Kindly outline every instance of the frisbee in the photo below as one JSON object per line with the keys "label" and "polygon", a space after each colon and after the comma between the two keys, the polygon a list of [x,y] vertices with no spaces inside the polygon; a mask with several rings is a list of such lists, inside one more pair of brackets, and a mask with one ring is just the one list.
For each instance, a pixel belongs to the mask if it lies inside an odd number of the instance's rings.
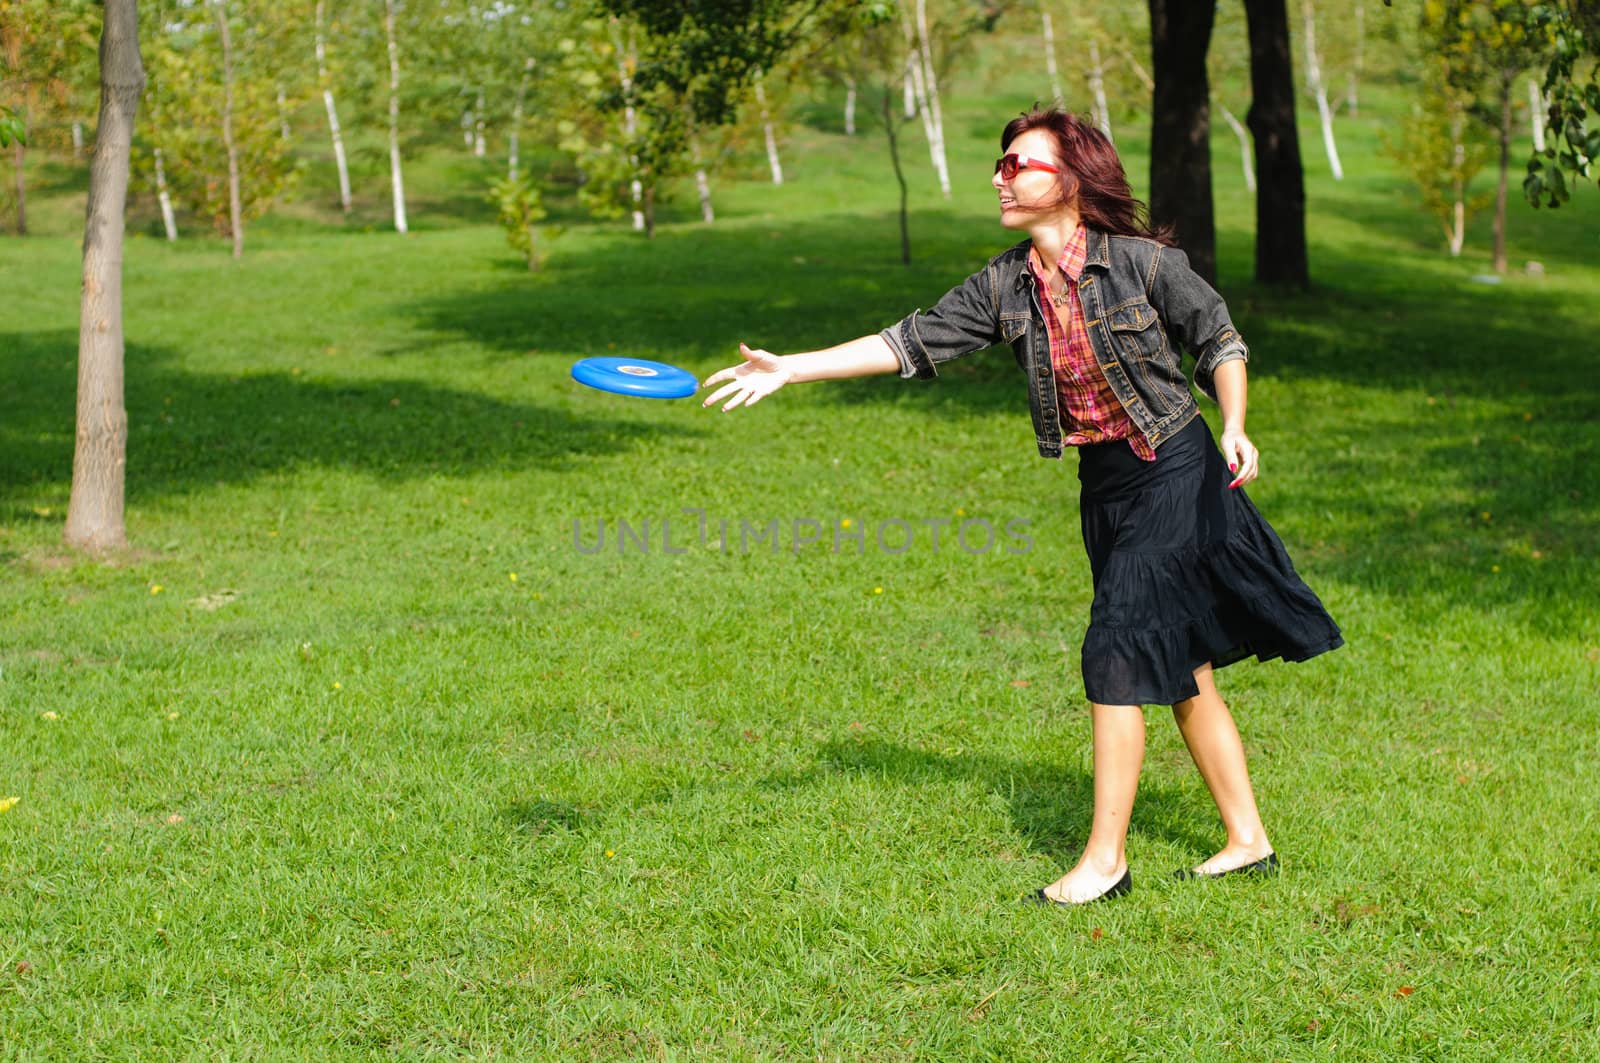
{"label": "frisbee", "polygon": [[697,379],[686,370],[661,362],[612,356],[584,358],[573,364],[571,376],[581,384],[604,391],[629,396],[669,399],[686,397],[696,392],[699,386]]}

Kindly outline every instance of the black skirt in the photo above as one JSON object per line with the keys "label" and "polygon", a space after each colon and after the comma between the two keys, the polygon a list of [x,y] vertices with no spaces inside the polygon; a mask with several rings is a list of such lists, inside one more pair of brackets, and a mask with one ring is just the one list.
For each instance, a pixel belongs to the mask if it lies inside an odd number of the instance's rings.
{"label": "black skirt", "polygon": [[1141,461],[1125,440],[1080,447],[1081,521],[1095,588],[1090,621],[1082,649],[1082,672],[1087,698],[1094,703],[1119,705],[1174,704],[1199,693],[1192,672],[1208,662],[1217,669],[1244,658],[1304,660],[1342,645],[1341,632],[1316,596],[1297,574],[1280,540],[1241,489],[1228,489],[1232,477],[1205,421],[1198,417],[1159,447],[1155,462]]}

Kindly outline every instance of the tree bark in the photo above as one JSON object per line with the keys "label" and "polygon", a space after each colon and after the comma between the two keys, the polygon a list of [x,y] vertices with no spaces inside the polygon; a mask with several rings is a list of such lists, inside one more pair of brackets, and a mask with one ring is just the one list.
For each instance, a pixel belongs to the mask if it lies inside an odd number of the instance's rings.
{"label": "tree bark", "polygon": [[918,52],[922,64],[927,98],[932,114],[932,125],[934,132],[935,164],[944,198],[949,199],[952,195],[942,119],[942,106],[935,68],[932,57],[931,42],[926,13],[926,0],[916,0],[916,21],[919,46]]}
{"label": "tree bark", "polygon": [[1215,236],[1209,146],[1209,87],[1205,61],[1214,19],[1214,7],[1207,3],[1193,3],[1182,0],[1148,0],[1151,26],[1154,81],[1151,148],[1150,215],[1156,225],[1171,225],[1195,272],[1210,282],[1215,283]]}
{"label": "tree bark", "polygon": [[1323,139],[1332,174],[1335,180],[1342,180],[1343,173],[1332,124],[1332,113],[1315,43],[1315,13],[1313,0],[1303,0],[1305,43],[1308,86],[1313,93],[1317,104]]}
{"label": "tree bark", "polygon": [[1104,68],[1098,41],[1092,36],[1089,41],[1090,63],[1089,72],[1089,82],[1097,124],[1108,139],[1114,141],[1110,119],[1108,103],[1104,85]]}
{"label": "tree bark", "polygon": [[139,50],[136,0],[105,0],[100,56],[101,99],[96,141],[92,156],[83,253],[76,434],[72,484],[64,538],[68,545],[88,551],[125,546],[124,502],[127,424],[124,396],[124,340],[122,326],[122,257],[132,132],[145,77]]}
{"label": "tree bark", "polygon": [[1495,203],[1495,213],[1493,229],[1493,268],[1497,274],[1506,274],[1508,267],[1506,244],[1506,217],[1510,144],[1512,133],[1512,87],[1516,71],[1502,71],[1498,88],[1500,115],[1498,135],[1499,143],[1499,169]]}
{"label": "tree bark", "polygon": [[1304,180],[1295,119],[1293,74],[1285,0],[1245,0],[1250,42],[1252,101],[1246,120],[1254,139],[1257,169],[1255,280],[1260,284],[1299,288],[1309,287],[1305,224]]}
{"label": "tree bark", "polygon": [[334,97],[326,64],[326,51],[324,29],[325,0],[318,0],[315,15],[315,50],[319,80],[329,124],[339,184],[341,209],[347,216],[353,208],[348,167]]}
{"label": "tree bark", "polygon": [[223,56],[224,103],[223,116],[223,137],[228,160],[230,225],[232,240],[232,255],[236,260],[242,257],[244,235],[237,145],[233,134],[233,64],[230,33],[226,12],[226,0],[217,0],[216,13]]}
{"label": "tree bark", "polygon": [[624,46],[617,18],[613,17],[610,21],[612,35],[616,48],[620,84],[624,100],[624,132],[629,142],[630,164],[635,176],[631,179],[630,186],[633,206],[632,217],[633,230],[641,232],[646,232],[646,218],[643,208],[643,187],[638,175],[638,159],[632,145],[637,133],[637,115],[632,103],[632,83],[629,66],[632,56],[632,48]]}
{"label": "tree bark", "polygon": [[475,157],[482,158],[486,156],[486,123],[484,117],[486,102],[485,92],[480,85],[477,93],[473,129],[474,138],[473,151]]}
{"label": "tree bark", "polygon": [[529,56],[525,58],[523,71],[515,98],[509,135],[509,161],[508,170],[509,180],[516,182],[519,171],[519,157],[520,129],[523,119],[528,84],[535,65],[534,57]]}
{"label": "tree bark", "polygon": [[15,176],[17,235],[27,236],[26,205],[26,190],[24,164],[25,160],[25,146],[19,138],[13,145]]}
{"label": "tree bark", "polygon": [[389,113],[389,141],[394,222],[397,233],[404,234],[408,232],[399,139],[399,97],[400,75],[399,56],[395,32],[395,0],[385,0],[385,25],[390,72]]}
{"label": "tree bark", "polygon": [[845,78],[847,89],[844,110],[844,130],[847,135],[853,136],[856,132],[856,123],[857,85],[855,79],[847,74]]}
{"label": "tree bark", "polygon": [[1064,106],[1065,102],[1060,83],[1058,67],[1055,51],[1055,44],[1051,13],[1047,10],[1041,11],[1043,46],[1053,102],[1058,106]]}
{"label": "tree bark", "polygon": [[772,180],[776,186],[785,183],[777,146],[774,127],[771,121],[762,82],[762,75],[758,72],[755,77],[754,86],[755,97],[758,103],[761,121],[763,125],[765,143]]}
{"label": "tree bark", "polygon": [[901,262],[908,267],[911,263],[908,215],[908,190],[899,153],[892,90],[886,85],[884,89],[882,109],[885,129],[892,162],[900,193],[899,215],[901,243]]}
{"label": "tree bark", "polygon": [[1536,153],[1543,153],[1546,149],[1545,126],[1545,110],[1546,104],[1538,79],[1530,77],[1528,81],[1529,102],[1532,127],[1533,146]]}
{"label": "tree bark", "polygon": [[163,150],[158,147],[153,150],[155,175],[159,207],[161,211],[165,233],[169,242],[175,242],[178,236],[173,208],[165,177]]}
{"label": "tree bark", "polygon": [[1244,180],[1248,191],[1254,193],[1257,186],[1249,136],[1246,128],[1226,105],[1218,102],[1217,107],[1239,142]]}

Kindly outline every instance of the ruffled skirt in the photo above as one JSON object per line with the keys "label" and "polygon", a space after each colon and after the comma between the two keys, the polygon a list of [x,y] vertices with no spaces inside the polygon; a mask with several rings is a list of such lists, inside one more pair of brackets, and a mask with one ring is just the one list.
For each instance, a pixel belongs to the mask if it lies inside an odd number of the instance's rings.
{"label": "ruffled skirt", "polygon": [[1298,576],[1280,540],[1241,489],[1228,489],[1232,477],[1204,419],[1197,417],[1159,448],[1154,463],[1140,460],[1125,440],[1079,447],[1082,531],[1093,574],[1094,594],[1089,627],[1082,648],[1082,672],[1087,699],[1098,704],[1173,704],[1198,694],[1193,672],[1208,661],[1216,669],[1247,657],[1301,661],[1341,646],[1341,632],[1318,598]]}

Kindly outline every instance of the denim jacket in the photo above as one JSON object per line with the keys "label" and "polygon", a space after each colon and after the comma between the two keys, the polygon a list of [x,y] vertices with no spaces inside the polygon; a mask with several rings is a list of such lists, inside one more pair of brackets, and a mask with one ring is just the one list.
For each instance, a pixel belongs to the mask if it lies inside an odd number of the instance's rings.
{"label": "denim jacket", "polygon": [[[1093,352],[1115,395],[1153,447],[1158,448],[1199,414],[1180,363],[1182,349],[1194,354],[1194,384],[1215,402],[1213,375],[1217,366],[1233,359],[1246,360],[1249,355],[1220,295],[1191,269],[1184,252],[1148,239],[1088,230],[1087,260],[1078,287]],[[881,333],[899,359],[902,378],[932,379],[938,365],[1005,340],[1011,344],[1016,360],[1028,377],[1030,410],[1041,457],[1061,458],[1063,435],[1055,376],[1035,277],[1027,262],[1031,242],[1026,240],[999,255],[944,296],[929,311],[917,311]]]}

